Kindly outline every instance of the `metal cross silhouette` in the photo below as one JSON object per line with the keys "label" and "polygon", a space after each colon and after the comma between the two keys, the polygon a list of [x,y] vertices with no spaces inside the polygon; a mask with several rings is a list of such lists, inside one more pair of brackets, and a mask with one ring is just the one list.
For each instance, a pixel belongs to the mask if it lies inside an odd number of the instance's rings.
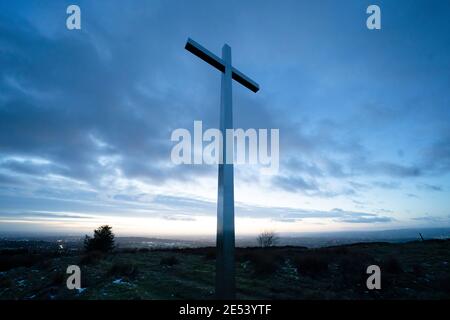
{"label": "metal cross silhouette", "polygon": [[[220,161],[218,171],[218,192],[217,215],[217,232],[216,245],[217,249],[216,258],[216,297],[220,299],[235,299],[235,259],[234,255],[235,245],[234,211],[234,182],[233,163],[228,163],[228,161]],[[231,51],[231,47],[225,43],[222,49],[222,58],[219,58],[208,50],[189,38],[184,48],[222,72],[221,84],[220,129],[224,138],[227,129],[233,129],[232,104],[232,79],[238,82],[252,91],[256,93],[259,89],[259,85],[232,66]],[[233,145],[227,147],[225,138],[223,140],[220,152],[221,159],[229,158],[233,160]]]}

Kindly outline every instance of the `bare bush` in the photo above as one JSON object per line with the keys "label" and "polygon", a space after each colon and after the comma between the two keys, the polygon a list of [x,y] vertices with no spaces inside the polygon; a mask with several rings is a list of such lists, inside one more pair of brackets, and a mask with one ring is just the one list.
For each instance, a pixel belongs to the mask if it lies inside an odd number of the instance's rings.
{"label": "bare bush", "polygon": [[171,256],[167,257],[163,257],[160,261],[160,265],[169,266],[171,267],[172,266],[179,264],[179,261],[176,256]]}
{"label": "bare bush", "polygon": [[254,274],[260,276],[268,276],[274,274],[277,270],[282,262],[283,262],[283,258],[272,252],[271,250],[267,251],[258,250],[249,254],[247,257],[253,266]]}
{"label": "bare bush", "polygon": [[264,248],[269,247],[271,247],[276,245],[279,239],[275,232],[271,231],[264,231],[257,237],[257,241],[259,246]]}

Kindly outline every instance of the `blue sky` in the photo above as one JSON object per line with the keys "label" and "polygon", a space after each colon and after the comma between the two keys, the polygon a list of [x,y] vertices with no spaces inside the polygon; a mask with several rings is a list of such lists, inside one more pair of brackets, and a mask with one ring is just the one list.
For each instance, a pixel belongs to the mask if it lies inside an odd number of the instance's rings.
{"label": "blue sky", "polygon": [[[410,227],[450,226],[450,59],[450,3],[446,1],[227,1],[151,1],[0,1],[0,233],[29,232],[85,232],[100,224],[109,223],[121,234],[162,235],[189,235],[214,234],[217,190],[217,168],[213,166],[185,165],[175,166],[170,162],[171,132],[178,127],[192,129],[194,120],[202,120],[205,127],[218,127],[220,73],[183,49],[188,36],[219,55],[223,44],[228,43],[233,49],[233,65],[260,83],[261,89],[256,95],[238,84],[233,85],[234,125],[241,128],[278,128],[280,132],[280,170],[275,176],[260,175],[258,167],[240,166],[235,169],[235,189],[237,234],[253,234],[265,229],[287,232],[384,229]],[[366,29],[366,8],[371,4],[380,5],[382,17],[382,30],[373,31]],[[66,7],[73,3],[81,7],[82,30],[66,30]]]}

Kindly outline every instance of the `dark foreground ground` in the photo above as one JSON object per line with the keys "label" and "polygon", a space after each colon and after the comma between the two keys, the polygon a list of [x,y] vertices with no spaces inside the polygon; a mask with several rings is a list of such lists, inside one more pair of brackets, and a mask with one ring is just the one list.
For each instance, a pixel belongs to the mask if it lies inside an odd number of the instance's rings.
{"label": "dark foreground ground", "polygon": [[[316,249],[309,249],[301,247],[239,248],[236,253],[237,297],[241,299],[450,299],[450,240],[430,240],[423,242],[412,242],[400,244],[378,243],[365,243]],[[0,250],[0,299],[213,299],[215,261],[214,248],[198,248],[194,249],[165,250],[129,249],[106,255],[96,253],[86,254],[79,252],[41,252],[28,249]],[[73,264],[80,265],[82,274],[82,289],[70,291],[66,288],[66,267]],[[366,267],[372,264],[380,265],[382,275],[382,289],[370,291],[366,287]]]}

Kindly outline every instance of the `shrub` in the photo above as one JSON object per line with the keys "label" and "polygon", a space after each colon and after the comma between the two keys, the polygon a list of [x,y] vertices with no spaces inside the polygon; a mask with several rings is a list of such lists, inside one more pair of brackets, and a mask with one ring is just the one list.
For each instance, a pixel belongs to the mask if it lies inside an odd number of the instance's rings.
{"label": "shrub", "polygon": [[206,260],[212,260],[216,259],[216,253],[215,248],[208,248],[208,250],[206,250],[205,257]]}
{"label": "shrub", "polygon": [[63,285],[65,281],[65,274],[59,271],[58,271],[54,273],[53,273],[51,277],[51,285],[58,286]]}
{"label": "shrub", "polygon": [[48,269],[52,267],[52,263],[50,259],[46,260],[39,261],[37,264],[38,268],[44,270]]}
{"label": "shrub", "polygon": [[414,275],[419,276],[423,276],[425,274],[425,270],[423,266],[420,264],[414,264],[412,267],[412,273],[413,271]]}
{"label": "shrub", "polygon": [[299,256],[294,259],[294,264],[299,274],[307,275],[312,276],[318,275],[328,271],[328,261],[323,255],[314,253],[312,254],[307,254]]}
{"label": "shrub", "polygon": [[109,271],[109,274],[115,276],[126,277],[131,278],[136,276],[138,271],[137,267],[133,264],[130,264],[121,262],[117,262],[115,263],[114,263]]}
{"label": "shrub", "polygon": [[343,246],[338,246],[340,247],[333,247],[325,248],[322,250],[328,254],[326,255],[336,255],[334,256],[346,255],[350,253],[350,252],[348,248]]}
{"label": "shrub", "polygon": [[84,247],[87,252],[93,251],[108,252],[112,251],[114,248],[114,235],[112,232],[112,227],[108,226],[109,225],[104,225],[94,230],[94,237],[92,238],[86,235],[84,242]]}
{"label": "shrub", "polygon": [[170,256],[168,257],[163,257],[160,261],[160,265],[167,266],[173,266],[179,264],[179,260],[174,256]]}
{"label": "shrub", "polygon": [[437,285],[433,286],[439,291],[442,291],[448,294],[449,292],[450,294],[450,277],[449,275],[445,275],[437,278],[435,284]]}
{"label": "shrub", "polygon": [[3,288],[11,288],[13,286],[13,282],[10,278],[4,277],[0,277],[0,287]]}
{"label": "shrub", "polygon": [[382,267],[382,271],[386,271],[386,272],[394,274],[398,274],[403,272],[403,270],[400,263],[397,258],[393,257],[389,257],[386,261],[385,260]]}
{"label": "shrub", "polygon": [[24,253],[19,253],[10,255],[8,254],[0,255],[0,271],[6,271],[14,268],[21,267],[29,267],[37,264],[41,262],[52,258],[52,255],[48,254],[39,254],[31,253],[27,251],[22,252]]}
{"label": "shrub", "polygon": [[135,254],[139,252],[138,248],[123,248],[119,250],[116,250],[116,253],[120,253]]}
{"label": "shrub", "polygon": [[339,263],[342,274],[347,275],[362,274],[366,274],[367,267],[374,263],[371,263],[372,259],[368,255],[359,253],[353,253],[353,254],[345,256]]}
{"label": "shrub", "polygon": [[253,253],[249,253],[246,257],[252,264],[254,271],[255,275],[270,275],[276,272],[279,266],[280,257],[270,252],[262,251],[258,251]]}
{"label": "shrub", "polygon": [[82,256],[79,263],[81,264],[79,265],[87,265],[95,263],[104,258],[104,254],[102,252],[98,251],[90,251],[83,255]]}
{"label": "shrub", "polygon": [[340,281],[336,281],[335,284],[339,289],[348,288],[354,289],[357,288],[365,288],[365,282],[368,276],[367,277],[366,271],[368,266],[377,263],[373,263],[374,260],[369,255],[360,253],[353,253],[343,257],[339,262],[340,272]]}
{"label": "shrub", "polygon": [[278,238],[276,234],[272,231],[263,231],[257,238],[257,242],[259,246],[265,248],[274,246],[278,242]]}

